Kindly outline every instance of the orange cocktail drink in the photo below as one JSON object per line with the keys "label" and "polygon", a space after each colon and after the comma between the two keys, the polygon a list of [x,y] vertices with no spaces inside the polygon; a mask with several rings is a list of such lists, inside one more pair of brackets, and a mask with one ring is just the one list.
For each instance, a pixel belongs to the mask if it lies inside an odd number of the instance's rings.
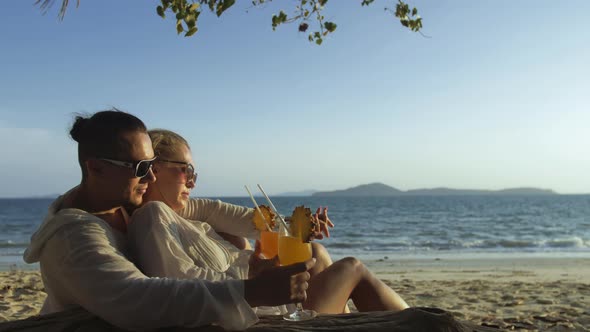
{"label": "orange cocktail drink", "polygon": [[279,236],[278,232],[266,231],[260,231],[260,238],[261,254],[266,258],[270,259],[278,255],[278,241]]}
{"label": "orange cocktail drink", "polygon": [[306,243],[302,242],[300,238],[288,236],[280,236],[278,243],[278,250],[279,260],[282,265],[289,265],[305,261],[312,258],[312,250],[311,243]]}

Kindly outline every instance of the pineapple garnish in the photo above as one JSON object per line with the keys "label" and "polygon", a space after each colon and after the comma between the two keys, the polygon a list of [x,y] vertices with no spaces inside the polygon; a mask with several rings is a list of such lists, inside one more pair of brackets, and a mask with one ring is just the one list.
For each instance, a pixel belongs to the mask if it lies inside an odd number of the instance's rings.
{"label": "pineapple garnish", "polygon": [[319,229],[319,225],[314,217],[313,217],[310,209],[303,206],[297,206],[294,210],[292,214],[289,227],[291,236],[300,238],[302,242],[310,242],[313,238],[314,233]]}
{"label": "pineapple garnish", "polygon": [[254,209],[253,221],[256,228],[260,231],[268,231],[267,225],[271,228],[269,229],[274,229],[275,223],[275,215],[273,211],[268,206],[264,205],[259,205],[258,207],[264,216],[264,220],[258,211]]}

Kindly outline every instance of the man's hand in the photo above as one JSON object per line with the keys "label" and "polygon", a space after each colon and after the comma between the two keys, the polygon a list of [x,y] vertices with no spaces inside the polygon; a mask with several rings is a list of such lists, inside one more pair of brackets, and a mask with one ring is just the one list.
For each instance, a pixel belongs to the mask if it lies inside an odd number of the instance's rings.
{"label": "man's hand", "polygon": [[289,303],[304,302],[307,296],[306,292],[310,275],[308,271],[315,265],[315,257],[304,262],[286,266],[274,267],[261,271],[258,275],[253,278],[244,281],[244,295],[245,299],[252,307],[263,306],[275,306]]}
{"label": "man's hand", "polygon": [[250,279],[258,275],[263,271],[268,269],[279,265],[278,255],[270,259],[265,259],[261,254],[261,250],[260,241],[256,239],[255,249],[254,253],[250,256],[249,263],[249,267],[248,276]]}

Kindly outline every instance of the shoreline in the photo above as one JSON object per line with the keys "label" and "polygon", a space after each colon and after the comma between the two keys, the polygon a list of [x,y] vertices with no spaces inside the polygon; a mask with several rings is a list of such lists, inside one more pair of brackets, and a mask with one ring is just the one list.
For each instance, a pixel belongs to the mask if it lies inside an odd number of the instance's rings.
{"label": "shoreline", "polygon": [[[327,247],[334,261],[350,256],[358,258],[368,266],[378,267],[382,265],[387,265],[393,267],[399,266],[403,268],[413,269],[419,267],[438,267],[446,265],[453,267],[457,267],[462,264],[473,265],[484,268],[488,264],[505,267],[523,262],[527,262],[532,261],[537,262],[549,268],[549,262],[556,261],[563,262],[573,260],[583,262],[582,264],[587,264],[590,260],[590,252],[581,251],[575,252],[562,252],[558,251],[548,252],[474,252],[448,251],[426,252],[405,252],[383,253],[372,253],[368,254],[360,252],[340,253],[339,252],[333,253],[331,249]],[[0,256],[0,272],[4,272],[16,270],[30,271],[39,270],[39,263],[29,264],[23,261],[22,256]]]}
{"label": "shoreline", "polygon": [[497,278],[513,281],[513,280],[539,282],[567,281],[572,282],[590,282],[590,257],[507,257],[499,258],[495,257],[479,258],[401,258],[395,258],[371,260],[364,261],[370,270],[382,279],[408,278],[414,280],[459,280]]}

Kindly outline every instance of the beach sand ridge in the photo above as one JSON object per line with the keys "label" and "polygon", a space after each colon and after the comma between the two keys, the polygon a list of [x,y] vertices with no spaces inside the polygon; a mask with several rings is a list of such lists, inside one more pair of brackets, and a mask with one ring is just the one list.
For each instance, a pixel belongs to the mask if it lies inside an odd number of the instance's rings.
{"label": "beach sand ridge", "polygon": [[[395,290],[412,306],[437,307],[451,312],[456,318],[480,324],[512,330],[529,331],[590,331],[590,259],[568,258],[548,258],[544,259],[509,259],[487,260],[443,259],[381,259],[366,262],[370,269]],[[22,319],[38,313],[46,296],[39,271],[13,271],[0,272],[0,321]]]}

